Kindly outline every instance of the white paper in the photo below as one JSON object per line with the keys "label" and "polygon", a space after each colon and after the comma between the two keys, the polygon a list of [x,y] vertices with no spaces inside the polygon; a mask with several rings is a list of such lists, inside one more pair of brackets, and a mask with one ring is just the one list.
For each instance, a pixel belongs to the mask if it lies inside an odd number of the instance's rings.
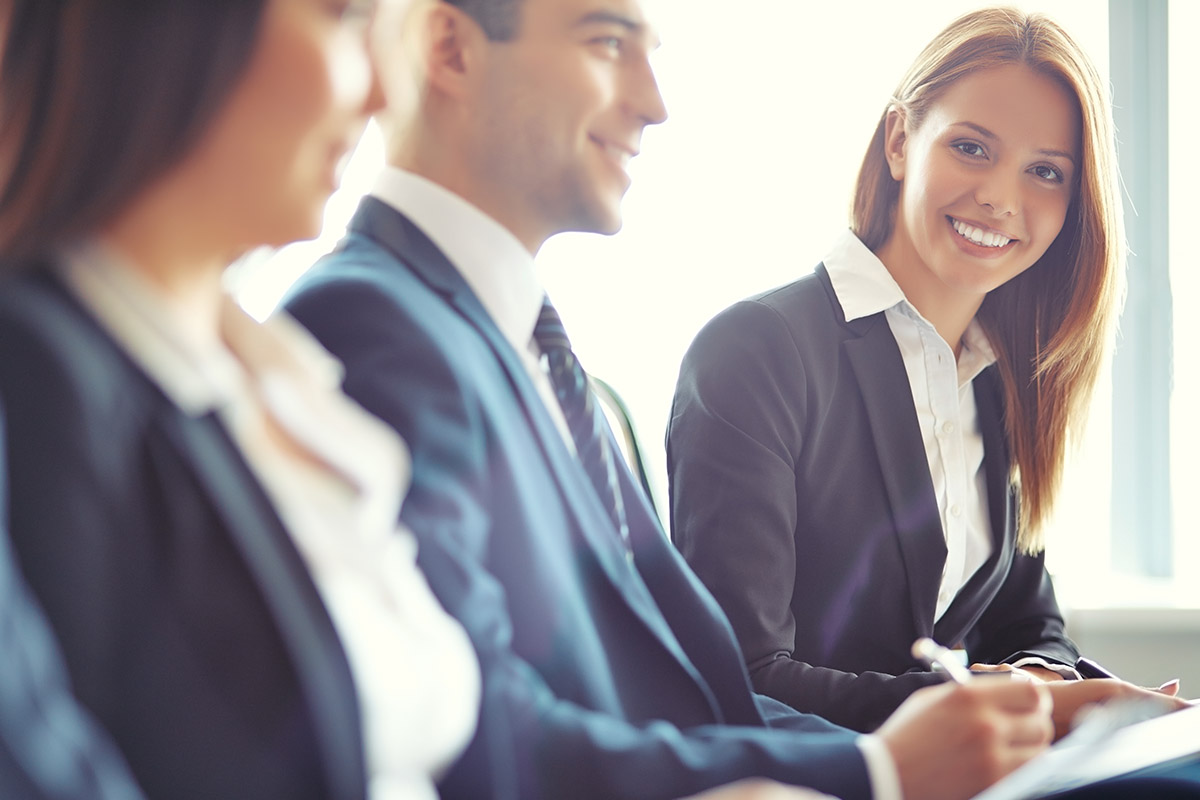
{"label": "white paper", "polygon": [[[973,800],[1025,800],[1093,783],[1200,753],[1200,705],[1145,720],[1149,713],[1144,703],[1124,703],[1114,702],[1097,709],[1076,729],[1045,752],[976,796]],[[1145,719],[1129,724],[1131,717]]]}

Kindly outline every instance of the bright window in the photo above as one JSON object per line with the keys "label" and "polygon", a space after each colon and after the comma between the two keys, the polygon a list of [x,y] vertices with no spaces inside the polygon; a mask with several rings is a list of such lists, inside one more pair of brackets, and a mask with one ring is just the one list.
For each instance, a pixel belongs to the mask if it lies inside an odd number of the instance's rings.
{"label": "bright window", "polygon": [[1200,31],[1200,5],[1190,0],[1171,0],[1169,7],[1169,120],[1169,170],[1160,178],[1169,182],[1169,256],[1171,289],[1174,300],[1174,387],[1170,410],[1171,479],[1174,529],[1174,559],[1179,602],[1200,608],[1200,524],[1191,501],[1200,489],[1200,468],[1195,455],[1200,449],[1200,360],[1195,356],[1200,348],[1200,319],[1190,302],[1200,297],[1200,259],[1190,234],[1200,215],[1200,161],[1193,150],[1196,134],[1200,129],[1200,105],[1196,101],[1196,80],[1200,75],[1200,50],[1196,48],[1195,34]]}
{"label": "bright window", "polygon": [[[745,0],[733,6],[689,0],[650,0],[664,38],[655,66],[671,118],[645,134],[642,155],[632,163],[633,186],[624,205],[625,227],[617,236],[567,235],[551,240],[537,259],[544,281],[566,320],[584,365],[621,391],[637,423],[664,513],[666,496],[663,437],[680,359],[695,333],[713,314],[744,296],[796,279],[813,268],[846,225],[852,184],[867,142],[895,84],[923,44],[957,15],[981,5],[977,0],[919,0],[907,3],[800,3],[793,0]],[[1182,236],[1200,213],[1200,160],[1184,153],[1200,124],[1200,111],[1192,98],[1200,57],[1188,34],[1200,31],[1200,3],[1170,0],[1169,53],[1170,207],[1170,283],[1174,293],[1175,384],[1170,401],[1170,490],[1174,528],[1164,534],[1170,541],[1174,577],[1151,579],[1114,567],[1113,536],[1138,536],[1138,531],[1113,531],[1113,396],[1110,379],[1102,380],[1085,437],[1068,467],[1066,486],[1050,536],[1050,559],[1064,604],[1085,607],[1134,602],[1200,606],[1200,542],[1188,502],[1200,482],[1192,456],[1200,447],[1200,375],[1189,369],[1191,347],[1200,347],[1200,319],[1183,302],[1200,294],[1200,271]],[[336,241],[382,157],[378,131],[369,132],[327,212],[327,231],[319,241],[255,257],[231,276],[250,311],[265,315],[291,280]],[[1109,71],[1109,6],[1092,0],[1044,0],[1020,5],[1056,17],[1092,56],[1103,76]]]}

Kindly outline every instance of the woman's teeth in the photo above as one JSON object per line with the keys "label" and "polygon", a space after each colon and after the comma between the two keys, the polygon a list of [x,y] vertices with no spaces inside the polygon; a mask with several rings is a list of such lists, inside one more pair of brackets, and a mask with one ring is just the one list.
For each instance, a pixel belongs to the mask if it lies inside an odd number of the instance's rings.
{"label": "woman's teeth", "polygon": [[1002,247],[1009,244],[1012,240],[996,233],[986,232],[951,217],[952,226],[958,234],[976,244],[988,247]]}

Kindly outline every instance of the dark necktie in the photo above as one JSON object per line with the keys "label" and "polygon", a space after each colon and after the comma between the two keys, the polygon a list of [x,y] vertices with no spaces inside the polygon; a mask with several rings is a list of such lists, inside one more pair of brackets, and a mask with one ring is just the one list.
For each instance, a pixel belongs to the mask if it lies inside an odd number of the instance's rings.
{"label": "dark necktie", "polygon": [[547,298],[544,302],[533,335],[546,358],[551,381],[576,447],[577,455],[627,547],[628,529],[623,501],[617,479],[617,473],[603,415],[599,409],[585,373],[574,354],[559,315]]}

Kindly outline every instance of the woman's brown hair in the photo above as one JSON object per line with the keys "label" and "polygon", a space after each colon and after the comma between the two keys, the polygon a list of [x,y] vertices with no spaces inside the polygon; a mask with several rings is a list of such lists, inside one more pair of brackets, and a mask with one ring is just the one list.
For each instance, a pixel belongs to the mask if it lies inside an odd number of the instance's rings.
{"label": "woman's brown hair", "polygon": [[188,152],[227,97],[248,62],[255,43],[265,0],[11,0],[0,60],[0,267],[7,271],[32,262],[72,239],[94,232]]}
{"label": "woman's brown hair", "polygon": [[931,105],[955,81],[976,71],[1017,63],[1055,80],[1075,97],[1081,122],[1081,170],[1062,231],[1035,265],[988,294],[977,315],[996,352],[1006,394],[1005,424],[1012,457],[1012,479],[1020,488],[1018,547],[1030,553],[1042,550],[1044,526],[1060,484],[1067,443],[1082,424],[1108,345],[1123,289],[1124,242],[1111,109],[1105,86],[1085,53],[1065,31],[1047,17],[1006,8],[990,8],[965,14],[940,33],[920,54],[900,84],[880,120],[860,169],[852,207],[851,228],[870,249],[878,250],[892,234],[900,186],[890,175],[883,150],[888,112],[903,112],[907,125],[917,130]]}

